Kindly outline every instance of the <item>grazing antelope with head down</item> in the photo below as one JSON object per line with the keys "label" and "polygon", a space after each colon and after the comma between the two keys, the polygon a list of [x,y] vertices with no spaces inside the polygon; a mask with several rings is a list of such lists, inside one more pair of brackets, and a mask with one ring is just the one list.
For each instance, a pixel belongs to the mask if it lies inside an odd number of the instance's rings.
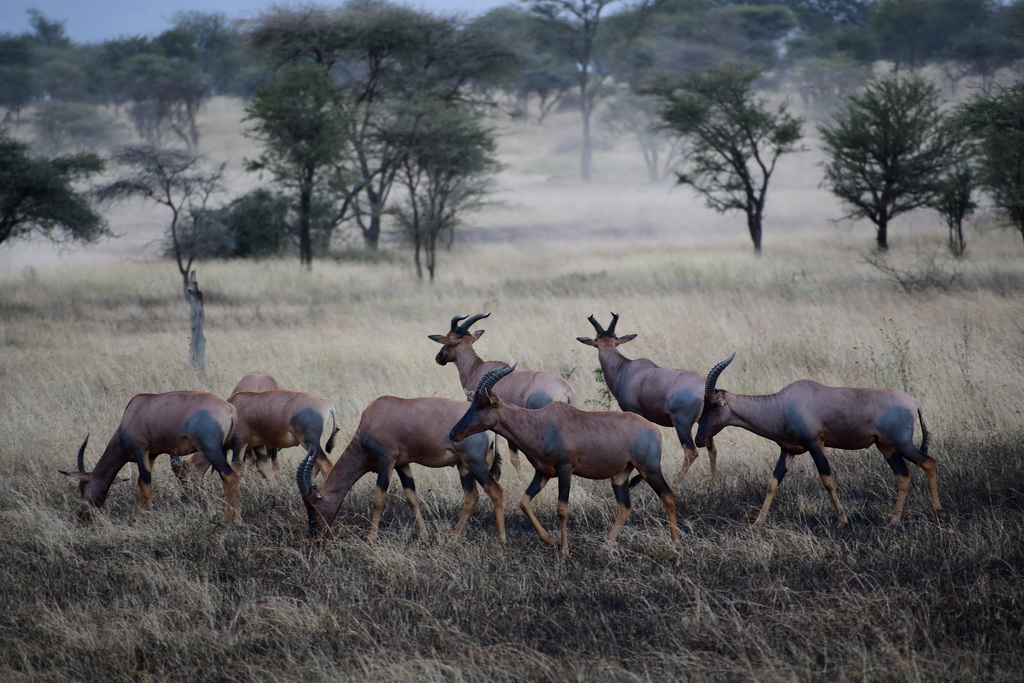
{"label": "grazing antelope with head down", "polygon": [[[280,389],[274,377],[265,372],[259,371],[250,371],[243,376],[230,392],[229,396],[240,391],[257,392]],[[265,461],[269,459],[275,471],[280,471],[280,464],[277,458],[279,449],[271,445],[252,449],[258,470],[267,478]],[[243,456],[246,461],[252,458],[248,452]]]}
{"label": "grazing antelope with head down", "polygon": [[656,492],[666,508],[672,542],[678,542],[674,494],[661,472],[661,434],[657,427],[642,417],[633,413],[583,411],[564,403],[554,402],[537,409],[528,409],[503,401],[493,391],[496,383],[514,371],[515,365],[487,372],[476,388],[468,409],[451,430],[450,437],[455,443],[484,430],[491,430],[518,444],[535,469],[535,476],[521,498],[520,505],[541,540],[552,547],[556,544],[539,522],[531,509],[531,502],[553,476],[558,478],[557,514],[560,524],[562,555],[568,555],[567,526],[569,495],[572,475],[593,479],[610,479],[618,504],[618,515],[601,549],[610,548],[633,509],[629,493],[629,476],[634,469]]}
{"label": "grazing antelope with head down", "polygon": [[[699,417],[703,403],[704,375],[694,371],[663,368],[646,358],[630,359],[621,354],[617,347],[636,338],[636,334],[616,336],[615,329],[619,316],[613,312],[610,326],[605,330],[592,315],[588,318],[597,333],[596,338],[576,337],[581,343],[597,348],[602,373],[610,391],[615,398],[621,410],[636,413],[659,425],[674,427],[685,454],[683,465],[675,479],[675,486],[679,485],[698,456],[698,452],[691,435],[692,427]],[[712,482],[717,480],[717,452],[713,440],[708,438],[707,447]]]}
{"label": "grazing antelope with head down", "polygon": [[[449,363],[456,364],[462,387],[470,395],[475,389],[486,372],[505,367],[506,363],[499,361],[483,361],[475,351],[472,345],[483,335],[484,330],[470,332],[470,327],[480,320],[489,317],[490,313],[472,315],[472,317],[456,316],[451,319],[449,332],[444,335],[429,335],[430,339],[442,345],[435,358],[436,363],[443,366]],[[497,395],[504,401],[527,408],[538,408],[553,402],[574,403],[574,388],[567,381],[557,374],[545,371],[520,370],[516,375],[508,378],[497,391]],[[519,470],[517,444],[509,443],[513,465]]]}
{"label": "grazing antelope with head down", "polygon": [[[294,446],[313,447],[316,455],[314,466],[326,476],[331,471],[331,464],[326,454],[333,450],[334,437],[338,430],[333,406],[325,400],[307,392],[276,389],[263,391],[241,391],[233,394],[226,400],[235,407],[238,417],[236,426],[234,447],[241,453],[249,453],[263,447],[286,448]],[[194,476],[202,477],[208,466],[198,452],[191,460],[191,469]],[[257,459],[257,466],[265,477],[269,476],[267,458]]]}
{"label": "grazing antelope with head down", "polygon": [[465,401],[434,397],[405,399],[384,395],[374,400],[363,412],[355,434],[328,476],[318,485],[312,485],[312,448],[297,469],[296,482],[307,510],[310,533],[315,538],[326,537],[342,503],[352,486],[366,473],[373,472],[377,474],[373,511],[368,541],[376,538],[392,470],[397,471],[407,500],[414,513],[419,534],[425,538],[427,530],[420,512],[420,505],[410,467],[413,463],[429,467],[454,467],[458,469],[464,493],[464,509],[454,531],[455,536],[461,535],[479,497],[476,484],[480,484],[492,500],[498,538],[505,540],[503,493],[497,479],[501,464],[496,460],[490,468],[488,464],[489,438],[483,434],[455,444],[448,437],[448,428],[465,410]]}
{"label": "grazing antelope with head down", "polygon": [[[832,500],[840,528],[847,523],[847,516],[839,501],[823,447],[830,447],[847,450],[863,449],[875,444],[896,476],[897,497],[889,522],[891,526],[900,520],[911,482],[911,476],[906,464],[908,460],[921,468],[926,475],[931,505],[936,518],[941,519],[941,507],[938,494],[935,457],[927,452],[928,433],[916,399],[902,392],[884,388],[846,388],[826,386],[810,380],[797,380],[771,395],[748,396],[716,389],[717,378],[734,358],[734,354],[712,368],[707,377],[704,409],[700,418],[696,440],[698,446],[727,426],[738,426],[777,443],[781,452],[755,525],[763,524],[779,486],[795,455],[809,451],[824,486]],[[913,442],[915,415],[922,428],[921,448],[916,447]]]}
{"label": "grazing antelope with head down", "polygon": [[[139,471],[138,488],[136,498],[136,513],[152,509],[152,469],[154,458],[163,453],[180,456],[199,452],[220,475],[223,483],[228,522],[241,522],[238,475],[227,460],[226,452],[236,425],[236,412],[234,406],[218,397],[205,392],[178,391],[159,394],[139,394],[128,403],[118,427],[93,470],[85,471],[84,456],[88,435],[83,442],[77,455],[77,471],[63,473],[78,480],[84,504],[79,513],[81,521],[89,521],[92,507],[101,507],[118,472],[129,462],[136,462]],[[237,463],[241,454],[236,449],[233,459]]]}

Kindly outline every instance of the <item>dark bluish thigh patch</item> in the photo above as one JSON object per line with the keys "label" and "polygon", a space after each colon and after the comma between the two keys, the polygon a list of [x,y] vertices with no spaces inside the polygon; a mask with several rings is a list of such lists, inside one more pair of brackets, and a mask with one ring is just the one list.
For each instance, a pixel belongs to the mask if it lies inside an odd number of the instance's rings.
{"label": "dark bluish thigh patch", "polygon": [[199,449],[217,472],[226,475],[231,474],[232,470],[226,458],[224,444],[227,438],[220,425],[209,412],[204,410],[195,412],[186,421],[182,430],[195,441]]}
{"label": "dark bluish thigh patch", "polygon": [[525,407],[532,409],[538,409],[552,402],[552,398],[544,392],[534,392],[528,397]]}
{"label": "dark bluish thigh patch", "polygon": [[311,408],[307,408],[300,411],[294,415],[290,421],[290,426],[302,434],[305,442],[310,444],[314,443],[319,444],[320,438],[323,433],[324,425],[323,416],[317,411]]}
{"label": "dark bluish thigh patch", "polygon": [[914,459],[918,452],[913,443],[913,436],[915,416],[912,411],[903,406],[895,406],[885,411],[876,421],[874,425],[875,430],[887,441],[893,446],[900,455]]}

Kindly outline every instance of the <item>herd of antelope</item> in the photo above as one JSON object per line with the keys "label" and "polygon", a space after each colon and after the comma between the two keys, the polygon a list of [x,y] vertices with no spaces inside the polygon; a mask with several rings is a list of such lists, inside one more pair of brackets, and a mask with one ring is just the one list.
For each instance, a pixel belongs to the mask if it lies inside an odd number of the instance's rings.
{"label": "herd of antelope", "polygon": [[[187,391],[137,395],[128,403],[119,425],[92,471],[85,470],[87,435],[78,452],[76,472],[62,472],[78,481],[83,502],[78,519],[88,522],[93,508],[101,507],[119,471],[133,460],[138,468],[136,514],[152,508],[152,470],[155,457],[167,453],[179,482],[189,488],[211,467],[222,477],[227,521],[241,523],[240,476],[249,462],[268,479],[279,468],[277,450],[299,445],[307,452],[295,471],[295,481],[307,512],[310,535],[319,540],[331,536],[333,523],[350,488],[368,472],[377,474],[368,540],[376,539],[392,471],[396,471],[422,537],[427,534],[410,465],[458,468],[465,504],[453,534],[461,535],[479,499],[478,484],[492,500],[497,537],[505,541],[503,490],[499,482],[501,459],[493,435],[506,438],[514,465],[521,451],[534,469],[534,476],[520,499],[520,508],[542,541],[568,555],[567,524],[572,476],[611,481],[619,512],[601,548],[611,546],[633,510],[629,490],[643,479],[664,503],[672,542],[679,543],[675,492],[663,475],[661,426],[674,428],[684,452],[684,462],[673,483],[678,487],[703,447],[708,452],[712,482],[717,481],[715,435],[727,426],[737,426],[777,443],[781,451],[755,525],[764,524],[780,484],[796,455],[809,452],[842,527],[848,518],[838,498],[824,447],[853,450],[876,446],[896,476],[897,496],[888,524],[900,521],[911,481],[907,460],[925,472],[932,511],[941,520],[935,457],[928,452],[928,431],[915,398],[891,389],[829,387],[807,379],[795,381],[774,394],[751,396],[717,389],[717,381],[736,354],[715,365],[708,374],[660,367],[646,358],[628,359],[617,348],[638,335],[616,336],[617,313],[606,329],[591,315],[595,338],[577,337],[578,342],[597,348],[602,374],[621,411],[587,411],[574,406],[573,386],[556,373],[518,369],[500,361],[483,361],[472,347],[484,332],[470,329],[489,314],[453,317],[448,333],[428,337],[443,346],[435,358],[438,365],[453,363],[469,399],[378,397],[363,412],[354,436],[334,463],[329,458],[338,429],[334,407],[326,400],[306,392],[284,390],[265,372],[245,374],[226,399],[205,392]],[[556,512],[561,531],[557,544],[532,511],[531,502],[553,477],[558,483]],[[913,441],[916,422],[923,431],[920,448]]]}

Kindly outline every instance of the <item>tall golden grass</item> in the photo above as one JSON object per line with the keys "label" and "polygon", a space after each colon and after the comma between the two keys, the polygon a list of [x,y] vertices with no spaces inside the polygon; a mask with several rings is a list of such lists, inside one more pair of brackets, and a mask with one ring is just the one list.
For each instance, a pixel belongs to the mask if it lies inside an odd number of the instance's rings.
{"label": "tall golden grass", "polygon": [[[0,521],[0,678],[7,680],[649,680],[1016,680],[1023,666],[1024,586],[1023,480],[1024,266],[1019,239],[981,219],[970,226],[967,259],[946,259],[938,219],[919,215],[893,229],[891,262],[902,272],[934,274],[910,294],[861,257],[873,238],[866,225],[841,230],[828,223],[839,211],[818,186],[812,161],[790,159],[770,196],[764,256],[754,257],[739,218],[716,216],[681,191],[646,186],[626,140],[602,154],[594,188],[572,181],[573,153],[552,153],[574,130],[516,123],[502,140],[507,166],[496,204],[469,222],[432,285],[418,281],[401,246],[385,263],[322,259],[307,273],[294,261],[200,263],[199,282],[206,295],[208,371],[197,375],[188,365],[188,313],[174,265],[149,258],[125,258],[115,243],[90,254],[53,255],[40,248],[10,250],[0,261],[0,471],[6,482]],[[456,369],[436,366],[428,334],[444,332],[452,315],[486,312],[479,354],[558,372],[574,383],[581,408],[613,408],[595,374],[597,353],[574,340],[593,333],[586,316],[620,313],[619,332],[639,334],[622,352],[664,365],[705,371],[734,350],[738,356],[718,385],[743,393],[769,393],[800,377],[849,386],[892,386],[917,396],[930,429],[947,520],[933,521],[919,472],[901,526],[884,527],[895,493],[893,476],[877,451],[830,453],[839,494],[852,518],[848,529],[835,529],[831,505],[807,457],[797,457],[763,530],[750,528],[778,452],[773,444],[733,428],[718,436],[720,484],[712,487],[703,455],[678,490],[683,542],[670,545],[659,500],[648,489],[635,489],[637,508],[612,553],[597,552],[615,514],[608,483],[575,480],[570,505],[570,559],[540,544],[514,504],[530,477],[504,466],[510,540],[498,544],[485,497],[462,540],[450,537],[462,503],[455,472],[414,469],[432,538],[420,541],[396,482],[392,487],[378,543],[366,544],[372,481],[361,481],[343,505],[341,539],[311,547],[291,472],[301,453],[285,450],[282,475],[266,482],[248,473],[242,485],[243,526],[223,524],[219,483],[209,477],[193,497],[184,497],[161,457],[155,474],[154,513],[133,521],[133,483],[118,483],[92,525],[77,525],[78,490],[58,470],[72,468],[76,445],[91,431],[88,464],[95,462],[133,394],[195,388],[223,395],[249,369],[268,370],[283,387],[312,391],[335,402],[344,445],[363,409],[377,395],[460,397]],[[213,156],[249,154],[231,124],[238,108],[219,101],[206,121]],[[671,479],[680,466],[681,448],[666,428],[663,464]],[[534,508],[554,528],[554,491],[545,490]],[[150,208],[135,206],[140,224],[160,226]],[[147,245],[159,227],[132,238]],[[133,221],[122,208],[115,229]]]}

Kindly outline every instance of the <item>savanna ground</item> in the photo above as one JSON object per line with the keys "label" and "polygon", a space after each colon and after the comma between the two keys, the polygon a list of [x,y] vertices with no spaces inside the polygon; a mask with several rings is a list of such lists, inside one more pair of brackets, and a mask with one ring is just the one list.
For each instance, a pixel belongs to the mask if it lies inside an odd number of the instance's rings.
{"label": "savanna ground", "polygon": [[[862,257],[874,238],[869,226],[835,227],[839,209],[819,184],[815,152],[785,161],[770,194],[764,256],[754,257],[741,218],[712,215],[687,191],[644,185],[638,157],[626,140],[596,155],[596,180],[588,189],[575,182],[574,122],[568,118],[544,128],[519,122],[502,141],[505,169],[495,205],[471,219],[432,286],[416,281],[408,253],[391,246],[384,261],[322,260],[307,274],[295,260],[199,264],[199,280],[206,296],[208,372],[199,376],[188,366],[188,313],[174,266],[145,256],[165,217],[146,206],[121,207],[109,214],[122,239],[63,256],[33,245],[0,251],[0,471],[7,485],[0,503],[0,679],[7,680],[819,680],[1018,680],[1024,667],[1024,415],[1024,258],[1021,240],[982,217],[968,227],[968,257],[955,263],[945,256],[943,226],[931,215],[897,223],[891,232],[892,262],[921,285],[908,293]],[[733,351],[738,355],[718,386],[745,393],[770,393],[803,376],[829,384],[904,388],[920,400],[931,434],[946,519],[934,521],[918,470],[902,525],[885,527],[895,493],[893,476],[877,451],[830,453],[837,486],[852,523],[836,530],[831,506],[807,455],[797,458],[764,529],[751,528],[777,455],[775,445],[733,428],[718,436],[720,484],[711,485],[704,455],[677,489],[683,542],[671,546],[661,504],[643,484],[634,491],[636,509],[611,553],[597,551],[616,512],[608,482],[573,481],[569,559],[540,543],[516,505],[530,474],[503,468],[509,540],[499,545],[486,495],[461,540],[450,536],[462,502],[455,471],[414,469],[432,537],[421,541],[395,480],[378,542],[366,543],[373,478],[362,479],[343,506],[340,539],[313,547],[292,475],[299,449],[284,451],[281,474],[265,482],[249,471],[242,484],[243,525],[224,524],[219,481],[209,476],[193,498],[185,498],[161,457],[155,475],[155,512],[133,522],[133,482],[118,483],[90,527],[77,524],[78,487],[58,471],[73,468],[77,445],[91,431],[87,467],[95,462],[133,394],[195,388],[225,395],[244,372],[263,368],[284,387],[312,391],[336,403],[344,445],[369,402],[378,395],[460,397],[456,370],[435,365],[428,334],[444,332],[452,315],[489,311],[478,353],[569,376],[583,408],[609,407],[594,351],[574,339],[594,335],[586,316],[621,313],[618,332],[639,334],[622,352],[672,367],[706,370]],[[215,101],[204,123],[209,150],[239,167],[248,143],[237,133],[238,107]],[[681,448],[665,428],[663,465],[671,480],[680,466]],[[555,529],[553,484],[534,505],[543,523]],[[256,182],[235,174],[236,188]]]}

